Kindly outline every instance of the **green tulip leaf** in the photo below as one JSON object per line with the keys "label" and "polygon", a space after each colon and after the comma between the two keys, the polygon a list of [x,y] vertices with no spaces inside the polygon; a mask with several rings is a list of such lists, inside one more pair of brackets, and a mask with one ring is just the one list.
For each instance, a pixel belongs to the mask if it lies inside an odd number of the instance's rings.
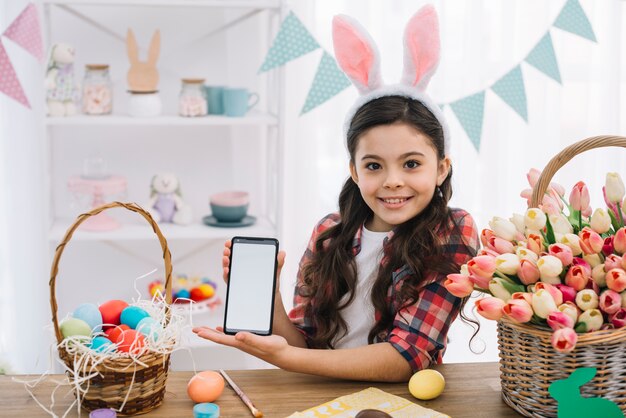
{"label": "green tulip leaf", "polygon": [[546,239],[548,243],[548,245],[556,243],[556,239],[554,233],[554,231],[549,219],[549,216],[546,216]]}

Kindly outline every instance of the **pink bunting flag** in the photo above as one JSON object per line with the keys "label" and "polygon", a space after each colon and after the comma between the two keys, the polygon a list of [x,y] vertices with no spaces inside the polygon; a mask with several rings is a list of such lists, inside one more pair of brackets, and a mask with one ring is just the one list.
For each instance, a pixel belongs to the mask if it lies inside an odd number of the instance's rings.
{"label": "pink bunting flag", "polygon": [[0,92],[4,93],[30,109],[31,108],[27,98],[18,79],[15,71],[1,41],[0,42]]}
{"label": "pink bunting flag", "polygon": [[11,24],[4,32],[3,35],[14,41],[25,49],[43,63],[44,57],[43,44],[39,19],[37,10],[34,4],[30,3],[22,12]]}

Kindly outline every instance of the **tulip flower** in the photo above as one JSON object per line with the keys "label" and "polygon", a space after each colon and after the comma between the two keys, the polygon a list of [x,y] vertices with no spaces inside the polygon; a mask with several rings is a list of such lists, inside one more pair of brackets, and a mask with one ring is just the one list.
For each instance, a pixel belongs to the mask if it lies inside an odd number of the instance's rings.
{"label": "tulip flower", "polygon": [[593,230],[599,234],[603,234],[609,231],[611,225],[611,221],[610,217],[608,213],[605,209],[601,208],[597,208],[591,217],[590,222],[590,226]]}
{"label": "tulip flower", "polygon": [[535,285],[533,292],[537,293],[536,292],[542,289],[548,291],[554,300],[557,306],[561,305],[563,302],[563,296],[560,290],[554,285],[544,282],[540,282]]}
{"label": "tulip flower", "polygon": [[622,227],[617,230],[613,238],[613,246],[615,251],[619,254],[624,254],[626,251],[626,228]]}
{"label": "tulip flower", "polygon": [[621,307],[618,311],[610,316],[609,320],[614,327],[617,328],[621,328],[625,326],[626,326],[626,309]]}
{"label": "tulip flower", "polygon": [[564,302],[574,302],[575,300],[576,295],[577,291],[573,288],[564,284],[559,283],[559,284],[554,285],[561,293],[563,301]]}
{"label": "tulip flower", "polygon": [[511,299],[520,299],[525,300],[530,306],[532,303],[532,293],[528,292],[516,292],[511,295]]}
{"label": "tulip flower", "polygon": [[524,223],[525,227],[530,229],[537,230],[542,230],[546,225],[547,217],[545,213],[541,209],[535,208],[529,208],[526,213],[524,217]]}
{"label": "tulip flower", "polygon": [[515,292],[509,292],[505,286],[504,279],[498,277],[494,277],[489,283],[489,290],[492,295],[506,302],[511,298],[511,294]]}
{"label": "tulip flower", "polygon": [[600,310],[596,309],[588,309],[590,310],[583,311],[578,318],[578,322],[576,326],[576,330],[580,332],[590,332],[599,330],[602,326],[604,322],[603,316]]}
{"label": "tulip flower", "polygon": [[583,257],[583,260],[590,266],[590,270],[597,265],[602,263],[602,259],[599,254],[588,254]]}
{"label": "tulip flower", "polygon": [[593,254],[601,252],[604,242],[600,235],[588,227],[584,227],[579,233],[580,242],[580,246],[584,254]]}
{"label": "tulip flower", "polygon": [[566,274],[565,279],[565,284],[573,288],[574,290],[579,291],[585,288],[590,278],[585,268],[579,265],[575,265],[570,267]]}
{"label": "tulip flower", "polygon": [[457,297],[462,298],[468,296],[472,293],[473,289],[473,284],[468,276],[461,274],[449,274],[446,279],[444,283],[444,287],[452,294]]}
{"label": "tulip flower", "polygon": [[490,237],[495,236],[494,232],[492,230],[488,229],[483,229],[481,232],[480,239],[483,246],[487,246],[487,243]]}
{"label": "tulip flower", "polygon": [[610,270],[617,268],[622,268],[622,261],[623,263],[622,257],[619,256],[614,254],[611,254],[605,258],[604,266],[607,271]]}
{"label": "tulip flower", "polygon": [[576,332],[571,328],[563,328],[555,331],[552,335],[551,342],[554,349],[560,352],[564,353],[571,352],[575,348],[577,341],[578,337]]}
{"label": "tulip flower", "polygon": [[531,251],[532,251],[538,255],[540,255],[544,251],[543,238],[540,234],[529,234],[527,240],[527,248]]}
{"label": "tulip flower", "polygon": [[475,301],[475,305],[478,313],[482,316],[487,319],[494,320],[498,320],[502,317],[503,313],[502,309],[506,303],[504,301],[498,298],[494,297],[486,297]]}
{"label": "tulip flower", "polygon": [[533,314],[533,310],[531,306],[523,299],[511,299],[504,306],[502,310],[506,317],[518,323],[524,323],[529,322],[532,318]]}
{"label": "tulip flower", "polygon": [[558,311],[562,312],[568,316],[576,323],[578,319],[580,312],[579,308],[574,304],[576,303],[570,302],[568,301],[558,306]]}
{"label": "tulip flower", "polygon": [[559,212],[558,214],[549,215],[549,219],[553,230],[555,234],[559,233],[560,234],[564,234],[573,233],[573,228],[568,219],[563,214]]}
{"label": "tulip flower", "polygon": [[551,312],[546,319],[549,326],[555,331],[559,329],[566,328],[573,328],[575,324],[575,320],[573,320],[570,316],[558,310],[557,311]]}
{"label": "tulip flower", "polygon": [[488,249],[490,248],[485,247],[478,251],[477,256],[490,256],[495,258],[496,257],[500,254],[495,251]]}
{"label": "tulip flower", "polygon": [[493,217],[489,224],[495,235],[498,237],[508,241],[513,241],[517,235],[517,230],[514,224],[510,221],[506,219],[499,217]]}
{"label": "tulip flower", "polygon": [[517,273],[520,263],[518,256],[516,254],[508,253],[498,255],[495,260],[496,266],[496,270],[504,274],[513,275]]}
{"label": "tulip flower", "polygon": [[606,284],[608,288],[617,292],[620,293],[626,290],[626,271],[620,268],[616,268],[608,271],[605,276]]}
{"label": "tulip flower", "polygon": [[621,306],[624,308],[626,308],[626,292],[622,292],[620,293],[621,299]]}
{"label": "tulip flower", "polygon": [[604,263],[599,265],[593,268],[592,273],[592,280],[600,287],[606,287],[606,278],[605,280],[606,275]]}
{"label": "tulip flower", "polygon": [[521,282],[525,285],[529,285],[535,283],[539,280],[540,276],[540,272],[536,264],[532,261],[527,259],[520,260],[520,265],[517,274]]}
{"label": "tulip flower", "polygon": [[533,189],[539,178],[541,174],[541,171],[535,168],[531,168],[526,175],[529,184]]}
{"label": "tulip flower", "polygon": [[525,216],[517,213],[514,213],[512,217],[508,219],[515,225],[515,226],[518,232],[523,235],[525,231]]}
{"label": "tulip flower", "polygon": [[580,239],[578,235],[574,234],[566,234],[558,241],[566,245],[571,249],[574,256],[578,256],[582,253],[582,249],[580,245]]}
{"label": "tulip flower", "polygon": [[562,262],[563,266],[569,266],[573,260],[573,256],[571,248],[564,244],[560,243],[557,243],[549,245],[548,250],[549,254],[558,258]]}
{"label": "tulip flower", "polygon": [[583,289],[577,293],[575,301],[577,306],[583,311],[587,311],[588,310],[597,308],[599,305],[599,298],[597,294],[593,290],[589,289]]}
{"label": "tulip flower", "polygon": [[569,202],[573,210],[579,211],[583,211],[589,206],[590,202],[590,198],[588,189],[584,182],[580,181],[573,186],[569,199]]}
{"label": "tulip flower", "polygon": [[560,283],[559,275],[560,275],[563,269],[563,265],[561,261],[557,257],[550,255],[546,255],[539,258],[537,262],[537,266],[540,272],[540,277],[542,281],[549,283]]}
{"label": "tulip flower", "polygon": [[620,294],[612,290],[608,289],[603,291],[599,298],[599,306],[602,311],[610,315],[616,313],[621,307],[621,298]]}
{"label": "tulip flower", "polygon": [[482,277],[473,275],[469,275],[470,282],[471,281],[474,285],[474,286],[480,289],[488,289],[489,283],[491,279],[491,277],[487,278]]}
{"label": "tulip flower", "polygon": [[614,249],[613,242],[614,236],[610,236],[605,238],[603,247],[602,249],[602,253],[606,256],[610,255],[610,254],[614,253]]}
{"label": "tulip flower", "polygon": [[533,293],[532,300],[532,307],[536,315],[541,318],[546,318],[550,312],[553,312],[557,310],[557,306],[553,298],[549,292],[545,289],[541,289]]}
{"label": "tulip flower", "polygon": [[609,202],[614,203],[621,203],[623,198],[624,198],[625,192],[624,184],[619,174],[614,172],[609,172],[606,176],[605,188],[606,196]]}
{"label": "tulip flower", "polygon": [[515,249],[513,243],[509,241],[503,239],[496,236],[494,236],[489,239],[487,243],[487,247],[493,251],[497,252],[498,254],[509,253],[514,253]]}
{"label": "tulip flower", "polygon": [[491,256],[478,256],[471,259],[467,264],[467,268],[470,275],[478,276],[484,278],[490,278],[494,275],[496,268],[496,258]]}

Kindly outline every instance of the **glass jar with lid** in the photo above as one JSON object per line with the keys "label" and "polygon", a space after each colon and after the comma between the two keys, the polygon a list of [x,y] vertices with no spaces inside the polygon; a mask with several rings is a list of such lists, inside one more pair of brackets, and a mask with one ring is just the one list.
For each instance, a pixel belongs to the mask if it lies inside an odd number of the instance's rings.
{"label": "glass jar with lid", "polygon": [[109,74],[109,65],[105,64],[87,64],[85,67],[85,74],[83,82],[82,95],[82,110],[84,114],[93,115],[104,115],[112,113],[112,83]]}
{"label": "glass jar with lid", "polygon": [[208,114],[206,95],[204,85],[204,79],[196,78],[183,78],[179,98],[179,115],[187,117],[191,117],[204,116]]}

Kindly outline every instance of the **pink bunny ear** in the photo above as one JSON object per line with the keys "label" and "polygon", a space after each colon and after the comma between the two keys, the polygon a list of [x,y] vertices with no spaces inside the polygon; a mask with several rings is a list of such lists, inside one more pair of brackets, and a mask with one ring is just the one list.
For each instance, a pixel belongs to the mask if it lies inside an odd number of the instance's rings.
{"label": "pink bunny ear", "polygon": [[382,86],[382,81],[380,73],[380,56],[375,44],[367,32],[356,20],[344,15],[336,15],[333,20],[333,39],[335,55],[339,65],[357,88],[361,94],[369,92]]}
{"label": "pink bunny ear", "polygon": [[411,18],[406,27],[404,37],[404,67],[402,79],[402,83],[416,87],[420,90],[425,90],[430,79],[436,70],[439,61],[440,51],[439,27],[436,11],[432,5],[427,5],[423,7]]}

